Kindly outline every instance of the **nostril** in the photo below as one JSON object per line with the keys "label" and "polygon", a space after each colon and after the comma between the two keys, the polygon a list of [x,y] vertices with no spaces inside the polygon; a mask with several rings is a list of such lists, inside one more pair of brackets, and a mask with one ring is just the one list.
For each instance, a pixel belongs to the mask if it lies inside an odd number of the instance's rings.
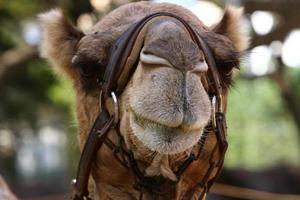
{"label": "nostril", "polygon": [[158,79],[157,75],[151,75],[151,80],[152,82],[156,82]]}

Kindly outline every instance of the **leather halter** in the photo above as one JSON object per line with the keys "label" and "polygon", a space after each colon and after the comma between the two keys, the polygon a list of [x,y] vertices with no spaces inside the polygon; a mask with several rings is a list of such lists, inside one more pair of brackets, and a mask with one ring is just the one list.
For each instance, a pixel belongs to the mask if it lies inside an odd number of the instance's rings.
{"label": "leather halter", "polygon": [[[108,139],[107,135],[112,128],[119,129],[119,121],[117,96],[121,95],[130,78],[137,67],[136,63],[138,56],[143,44],[144,37],[147,27],[158,19],[169,18],[175,19],[182,23],[190,35],[192,39],[204,53],[205,59],[209,67],[208,72],[211,78],[212,83],[207,91],[216,104],[213,103],[214,111],[210,125],[211,132],[215,134],[217,141],[209,158],[209,167],[202,181],[197,186],[203,189],[198,199],[203,199],[211,186],[221,171],[227,146],[226,135],[226,122],[223,110],[222,93],[222,89],[218,72],[216,66],[215,60],[209,47],[203,39],[201,35],[194,31],[192,27],[183,19],[171,13],[163,12],[158,12],[147,16],[138,22],[134,24],[121,35],[111,48],[110,57],[104,76],[100,83],[101,88],[99,101],[101,109],[90,132],[82,152],[78,167],[77,176],[73,181],[73,200],[77,200],[90,199],[87,187],[92,165],[95,160],[97,151],[104,143],[113,150],[116,158],[125,167],[132,171],[137,180],[138,187],[141,192],[140,200],[142,198],[144,190],[150,191],[160,195],[153,184],[144,175],[139,169],[137,163],[131,151],[127,151],[124,147],[122,135],[118,134],[120,142],[119,146],[115,145]],[[199,156],[201,153],[201,147],[197,156],[191,155],[183,162],[176,174],[179,180],[184,171],[194,160],[201,159]],[[106,100],[112,96],[115,106],[115,111],[111,116],[104,104]],[[217,150],[220,155],[218,159],[214,159],[214,155]],[[215,168],[217,172],[213,178],[209,178]],[[122,155],[116,156],[117,151]],[[189,196],[192,198],[193,194]]]}

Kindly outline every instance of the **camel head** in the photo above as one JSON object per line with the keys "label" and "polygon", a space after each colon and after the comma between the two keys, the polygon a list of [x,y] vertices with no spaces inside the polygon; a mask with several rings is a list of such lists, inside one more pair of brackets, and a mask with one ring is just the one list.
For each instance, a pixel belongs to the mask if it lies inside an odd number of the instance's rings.
{"label": "camel head", "polygon": [[[142,47],[138,53],[136,63],[137,67],[120,98],[120,131],[126,141],[128,148],[133,149],[136,156],[152,152],[156,152],[163,155],[172,155],[184,152],[196,144],[201,137],[205,126],[209,123],[211,115],[211,101],[207,92],[208,83],[204,81],[208,70],[208,66],[203,53],[194,42],[184,26],[174,19],[167,18],[163,20],[159,20],[147,27]],[[43,32],[42,54],[54,65],[55,69],[73,81],[77,97],[77,112],[80,134],[81,147],[99,111],[98,103],[99,91],[97,81],[102,76],[109,59],[110,47],[127,28],[148,14],[159,11],[168,11],[178,15],[185,19],[195,30],[201,33],[213,52],[221,78],[222,86],[225,95],[230,84],[232,71],[238,64],[239,57],[246,46],[246,39],[241,35],[240,25],[241,11],[233,8],[228,8],[219,24],[211,28],[205,26],[193,14],[181,7],[170,4],[157,4],[146,2],[140,2],[123,6],[104,17],[89,32],[84,34],[66,20],[60,10],[53,10],[40,16]],[[111,102],[107,101],[107,107],[111,108]]]}

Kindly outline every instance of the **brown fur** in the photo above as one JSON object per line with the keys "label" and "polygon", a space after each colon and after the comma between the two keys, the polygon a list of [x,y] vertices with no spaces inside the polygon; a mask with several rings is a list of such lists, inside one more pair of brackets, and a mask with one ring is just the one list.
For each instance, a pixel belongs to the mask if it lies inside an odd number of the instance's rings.
{"label": "brown fur", "polygon": [[246,50],[248,46],[249,38],[248,38],[244,35],[242,29],[241,30],[242,23],[241,25],[241,20],[243,13],[243,9],[241,8],[237,8],[229,6],[228,6],[225,11],[223,17],[221,21],[217,26],[213,28],[213,31],[218,34],[223,35],[230,39],[235,49],[240,52]]}
{"label": "brown fur", "polygon": [[77,43],[84,34],[78,30],[67,20],[63,17],[61,10],[56,9],[51,11],[46,14],[40,14],[39,17],[42,26],[43,32],[43,40],[41,48],[41,55],[50,60],[51,64],[55,66],[57,70],[61,72],[65,75],[75,80],[78,76],[78,73],[70,68],[71,60],[74,55]]}
{"label": "brown fur", "polygon": [[[203,74],[191,71],[198,61],[203,61],[203,54],[191,40],[183,26],[177,22],[171,19],[160,23],[156,23],[149,27],[146,34],[144,46],[145,53],[156,55],[169,61],[173,66],[150,65],[139,62],[135,73],[121,96],[120,130],[125,140],[127,148],[131,149],[145,172],[149,176],[161,175],[168,179],[175,180],[174,171],[182,162],[190,152],[194,151],[193,146],[201,136],[203,129],[210,119],[211,105],[201,81]],[[244,39],[240,34],[238,24],[240,19],[233,8],[227,10],[221,23],[212,31],[207,27],[189,11],[179,6],[171,4],[158,4],[147,2],[139,2],[125,5],[113,11],[97,23],[91,31],[84,36],[69,24],[58,10],[40,16],[44,31],[44,41],[43,54],[72,80],[74,81],[77,98],[77,113],[80,135],[80,146],[83,147],[89,130],[98,112],[98,99],[99,91],[95,90],[97,79],[102,76],[109,58],[109,50],[114,41],[131,25],[150,13],[161,11],[171,12],[181,17],[203,36],[213,51],[223,81],[224,93],[226,93],[230,80],[230,72],[238,63],[239,54],[244,48],[243,44]],[[97,154],[97,161],[93,169],[93,178],[95,182],[95,196],[102,199],[137,199],[139,194],[132,188],[133,176],[114,159],[112,159],[112,153],[107,147],[103,147]],[[203,160],[194,162],[180,179],[174,191],[170,193],[167,199],[180,199],[191,191],[198,181],[202,179],[207,168],[207,156]],[[215,138],[211,134],[205,147],[207,152],[211,152]],[[111,140],[117,143],[117,138],[110,132]]]}

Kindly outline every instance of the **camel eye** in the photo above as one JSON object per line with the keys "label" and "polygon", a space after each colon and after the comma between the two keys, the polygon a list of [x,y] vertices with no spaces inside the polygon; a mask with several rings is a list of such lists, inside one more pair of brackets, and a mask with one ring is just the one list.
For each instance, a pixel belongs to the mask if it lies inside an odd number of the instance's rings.
{"label": "camel eye", "polygon": [[161,57],[157,56],[153,54],[148,54],[143,51],[143,48],[140,54],[140,61],[145,64],[149,64],[154,65],[152,64],[159,65],[160,65],[172,67],[172,64],[167,60]]}

